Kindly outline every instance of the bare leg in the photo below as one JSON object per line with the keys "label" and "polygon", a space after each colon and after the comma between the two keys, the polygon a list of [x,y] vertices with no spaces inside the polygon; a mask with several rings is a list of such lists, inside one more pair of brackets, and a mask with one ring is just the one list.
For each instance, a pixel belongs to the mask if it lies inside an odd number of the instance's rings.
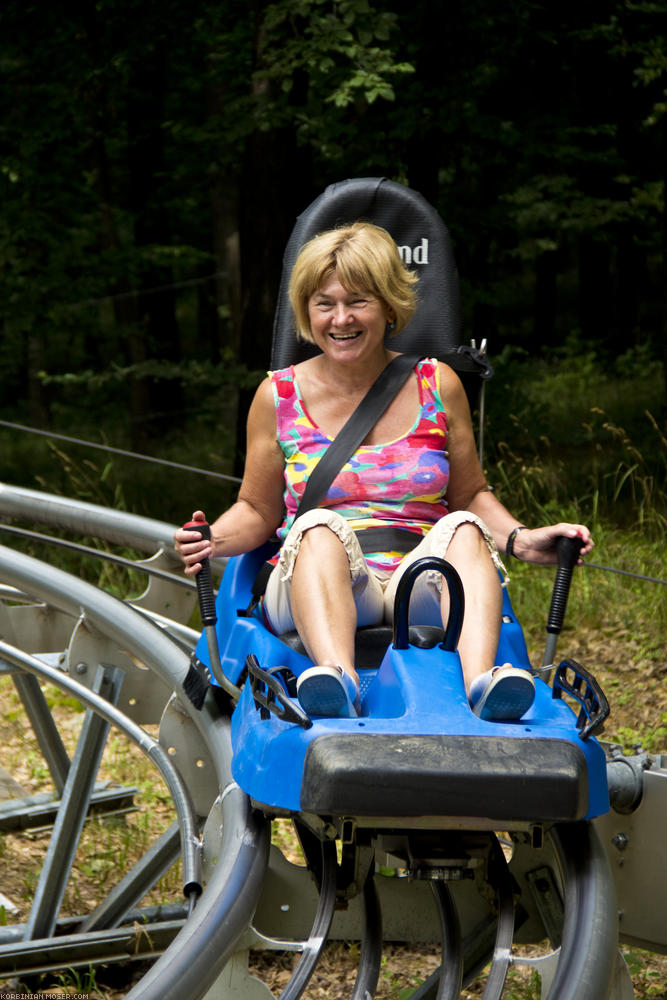
{"label": "bare leg", "polygon": [[[463,583],[466,603],[463,626],[459,642],[459,651],[466,690],[472,701],[474,712],[483,719],[497,720],[517,720],[531,707],[534,697],[534,683],[527,671],[515,669],[510,663],[495,665],[501,621],[502,595],[498,575],[480,531],[472,524],[462,524],[456,531],[447,549],[446,557],[458,571]],[[444,621],[448,611],[448,596],[444,587],[441,608]]]}
{"label": "bare leg", "polygon": [[[473,524],[465,523],[458,527],[447,549],[445,557],[454,567],[460,575],[465,594],[465,609],[464,620],[458,647],[467,692],[473,680],[494,666],[501,624],[502,593],[498,574],[481,533]],[[441,603],[443,622],[447,620],[449,605],[447,588],[443,585]]]}
{"label": "bare leg", "polygon": [[354,638],[357,622],[357,615],[350,578],[350,565],[343,545],[335,533],[325,526],[311,527],[304,533],[294,567],[291,588],[291,607],[293,620],[310,658],[316,664],[342,667],[358,683],[354,660]]}

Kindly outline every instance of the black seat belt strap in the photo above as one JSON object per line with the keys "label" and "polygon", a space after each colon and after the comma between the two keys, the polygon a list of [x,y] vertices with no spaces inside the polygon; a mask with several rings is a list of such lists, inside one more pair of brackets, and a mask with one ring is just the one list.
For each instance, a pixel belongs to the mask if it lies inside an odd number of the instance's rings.
{"label": "black seat belt strap", "polygon": [[[358,448],[401,389],[420,360],[420,356],[398,355],[385,367],[332,442],[311,473],[294,519],[317,506],[344,465]],[[380,539],[378,528],[375,540],[369,538],[362,545],[362,551],[368,543],[376,546],[371,549],[366,547],[366,551],[383,551],[386,543],[389,552],[394,549],[398,533],[414,537],[402,540],[398,550],[410,551],[421,539],[419,535],[398,529],[390,537],[387,533]],[[264,592],[273,566],[266,562],[261,568],[252,588],[252,601],[248,608],[239,614],[250,616]],[[360,543],[363,536],[376,529],[369,529],[358,533]]]}
{"label": "black seat belt strap", "polygon": [[390,552],[395,551],[405,555],[411,551],[425,538],[421,533],[397,527],[387,526],[359,530],[355,532],[363,553]]}

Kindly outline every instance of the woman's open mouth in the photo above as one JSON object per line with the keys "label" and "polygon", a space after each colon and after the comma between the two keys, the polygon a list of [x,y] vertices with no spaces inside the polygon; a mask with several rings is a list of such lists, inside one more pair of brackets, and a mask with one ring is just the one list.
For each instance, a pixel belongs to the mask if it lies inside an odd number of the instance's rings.
{"label": "woman's open mouth", "polygon": [[355,339],[361,335],[361,331],[353,331],[346,333],[330,333],[330,338],[337,342],[349,341]]}

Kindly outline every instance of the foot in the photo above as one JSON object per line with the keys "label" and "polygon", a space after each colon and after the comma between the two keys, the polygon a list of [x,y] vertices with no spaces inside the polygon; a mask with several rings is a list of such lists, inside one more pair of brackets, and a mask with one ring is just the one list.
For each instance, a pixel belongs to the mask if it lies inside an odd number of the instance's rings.
{"label": "foot", "polygon": [[358,693],[356,684],[353,678],[339,666],[314,666],[305,670],[297,679],[297,695],[302,708],[310,716],[353,718],[358,717]]}
{"label": "foot", "polygon": [[535,693],[534,681],[528,670],[516,668],[508,663],[489,671],[474,680],[470,688],[470,704],[475,715],[484,720],[497,721],[519,720],[533,704]]}

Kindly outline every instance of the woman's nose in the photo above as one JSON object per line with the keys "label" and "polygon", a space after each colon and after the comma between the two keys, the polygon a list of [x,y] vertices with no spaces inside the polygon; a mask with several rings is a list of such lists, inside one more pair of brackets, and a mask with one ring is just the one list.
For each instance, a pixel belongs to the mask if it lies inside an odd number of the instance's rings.
{"label": "woman's nose", "polygon": [[334,320],[336,324],[340,326],[345,325],[348,323],[352,313],[351,307],[344,303],[340,302],[336,304],[334,311]]}

